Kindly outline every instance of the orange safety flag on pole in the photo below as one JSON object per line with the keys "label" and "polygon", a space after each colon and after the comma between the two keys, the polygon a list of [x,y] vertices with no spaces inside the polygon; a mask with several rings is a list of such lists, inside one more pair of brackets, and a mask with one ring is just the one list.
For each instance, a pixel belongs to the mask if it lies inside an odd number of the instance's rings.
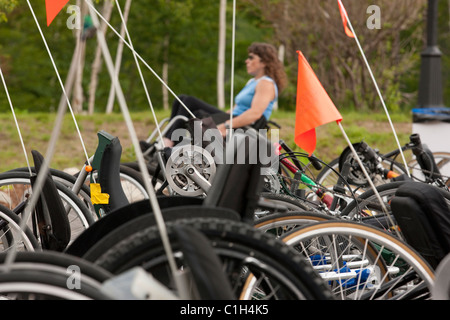
{"label": "orange safety flag on pole", "polygon": [[348,37],[354,38],[354,35],[348,26],[348,16],[346,11],[343,5],[341,0],[337,0],[339,7],[340,12],[344,27],[345,32]]}
{"label": "orange safety flag on pole", "polygon": [[342,117],[307,61],[300,50],[298,53],[298,78],[296,104],[296,114],[295,133],[294,140],[296,144],[310,155],[313,153],[316,147],[316,135],[315,128],[324,124],[334,121],[338,123],[342,120]]}
{"label": "orange safety flag on pole", "polygon": [[64,7],[69,1],[70,0],[45,0],[46,8],[47,22],[47,26],[49,26],[58,14]]}

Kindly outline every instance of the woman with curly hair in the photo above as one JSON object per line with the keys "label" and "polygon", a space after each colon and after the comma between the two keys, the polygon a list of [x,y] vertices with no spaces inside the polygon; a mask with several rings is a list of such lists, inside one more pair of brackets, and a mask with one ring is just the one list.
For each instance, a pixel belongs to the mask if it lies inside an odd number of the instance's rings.
{"label": "woman with curly hair", "polygon": [[[233,128],[237,128],[250,126],[256,129],[264,128],[272,113],[274,105],[278,98],[279,94],[285,87],[287,82],[287,78],[282,64],[278,58],[277,50],[274,46],[266,43],[253,43],[248,48],[248,56],[245,62],[248,74],[252,77],[240,92],[235,96],[235,105],[233,109],[233,117],[232,124]],[[173,103],[171,118],[181,115],[191,118],[191,113],[186,110],[179,100],[198,118],[203,118],[209,116],[213,119],[222,135],[224,137],[229,126],[230,114],[223,111],[195,97],[186,95],[181,95]],[[173,133],[176,129],[184,127],[184,122],[180,121],[175,123],[165,135],[165,145],[170,148],[175,143],[170,139]]]}

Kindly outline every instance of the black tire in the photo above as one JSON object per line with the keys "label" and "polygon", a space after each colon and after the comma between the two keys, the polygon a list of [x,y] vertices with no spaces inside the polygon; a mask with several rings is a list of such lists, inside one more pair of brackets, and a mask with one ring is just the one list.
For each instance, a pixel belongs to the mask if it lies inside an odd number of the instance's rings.
{"label": "black tire", "polygon": [[12,211],[6,207],[0,204],[0,221],[2,236],[2,243],[5,250],[9,249],[9,245],[13,244],[13,241],[18,240],[13,238],[19,236],[23,239],[19,242],[23,243],[23,249],[33,251],[40,248],[40,246],[37,239],[31,230],[26,226],[24,228],[21,237],[18,233],[20,229],[21,225],[21,219]]}
{"label": "black tire", "polygon": [[[76,182],[78,174],[74,175],[68,173],[57,169],[50,168],[49,170],[54,180],[61,183],[71,189]],[[82,200],[84,204],[94,212],[90,198],[90,189],[88,185],[81,184],[80,190],[78,194]],[[29,173],[29,167],[19,167],[9,171],[16,172],[14,171],[21,172],[25,172]],[[31,167],[33,174],[35,171],[34,167]]]}
{"label": "black tire", "polygon": [[[258,216],[264,216],[277,213],[291,211],[312,211],[311,207],[309,206],[307,202],[301,200],[285,194],[279,193],[262,192],[260,195],[261,199],[257,212],[254,213]],[[263,206],[265,201],[267,201],[267,206]]]}
{"label": "black tire", "polygon": [[100,288],[82,281],[79,289],[72,289],[68,288],[67,283],[68,277],[59,273],[53,273],[42,270],[11,270],[7,272],[0,273],[0,296],[5,299],[24,300],[87,300],[110,300],[111,298],[100,291]]}
{"label": "black tire", "polygon": [[[150,204],[148,200],[144,200],[119,209],[111,213],[99,220],[66,249],[66,253],[86,259],[90,261],[94,261],[112,246],[120,239],[130,236],[143,228],[156,225],[156,220]],[[201,205],[198,198],[180,197],[160,197],[159,202],[160,207],[163,208],[162,213],[165,221],[169,221],[189,217],[204,217],[228,219],[239,221],[241,217],[234,211],[229,209],[219,208],[210,209]],[[176,205],[178,200],[182,202]]]}
{"label": "black tire", "polygon": [[[357,197],[357,201],[353,201],[343,210],[342,215],[352,217],[357,213],[358,207],[370,205],[374,210],[380,210],[380,206],[378,201],[375,197],[375,193],[373,189],[369,189]],[[389,203],[389,199],[394,196],[396,191],[405,181],[398,181],[396,182],[392,182],[377,186],[376,189],[380,196],[384,196],[388,211],[390,211]],[[440,188],[435,187],[443,196],[448,204],[450,205],[450,193]]]}
{"label": "black tire", "polygon": [[[109,272],[96,265],[78,257],[58,252],[52,251],[48,251],[28,252],[18,252],[14,258],[14,263],[10,266],[14,269],[27,269],[25,268],[37,269],[36,265],[44,265],[60,267],[64,270],[72,266],[77,266],[82,274],[91,278],[99,283],[103,283],[114,276]],[[8,253],[0,253],[0,264],[4,264],[6,260]],[[68,273],[64,271],[64,275]]]}
{"label": "black tire", "polygon": [[[71,241],[84,230],[95,222],[93,214],[81,199],[65,185],[58,181],[54,181],[56,187],[60,196],[64,199],[64,203],[69,205],[71,208],[68,213],[69,221],[71,225],[72,232]],[[24,186],[30,187],[30,177],[28,172],[10,171],[8,172],[0,173],[0,186],[7,186],[16,185],[18,189],[17,193],[13,190],[8,191],[8,194],[5,194],[5,201],[10,201],[9,206],[10,210],[14,209],[25,201],[28,191],[24,192]],[[11,195],[15,196],[7,199],[6,195]],[[1,204],[5,203],[2,195]]]}
{"label": "black tire", "polygon": [[[172,249],[175,253],[179,250],[179,246],[174,236],[174,226],[182,223],[200,231],[210,240],[214,250],[226,266],[227,274],[235,291],[236,297],[242,297],[242,293],[252,291],[249,285],[248,277],[260,276],[264,275],[266,281],[258,289],[267,289],[271,284],[283,289],[278,291],[279,296],[271,298],[290,299],[316,299],[325,300],[331,297],[330,292],[325,286],[322,280],[311,267],[306,264],[297,253],[284,246],[279,240],[268,234],[262,232],[245,223],[229,220],[210,218],[190,218],[166,222],[166,228],[171,241]],[[121,239],[94,262],[111,272],[117,274],[138,265],[142,266],[156,278],[168,287],[171,282],[165,253],[157,226],[144,228],[128,237]],[[246,277],[241,277],[246,269]],[[264,296],[264,291],[259,293]]]}
{"label": "black tire", "polygon": [[314,223],[331,220],[333,217],[328,215],[305,211],[297,212],[292,211],[292,212],[274,214],[257,219],[253,222],[254,227],[265,232],[269,232],[277,237],[279,237],[288,232],[296,228]]}

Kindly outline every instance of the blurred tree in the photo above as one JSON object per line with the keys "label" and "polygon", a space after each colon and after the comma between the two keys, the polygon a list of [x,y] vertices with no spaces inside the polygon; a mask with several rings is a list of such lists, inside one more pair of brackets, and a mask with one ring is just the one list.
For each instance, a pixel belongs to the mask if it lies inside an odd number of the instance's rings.
{"label": "blurred tree", "polygon": [[[242,0],[242,2],[253,6],[255,14],[263,16],[274,29],[274,39],[286,46],[286,58],[292,85],[296,83],[296,51],[301,50],[310,63],[325,88],[335,102],[337,106],[362,110],[376,110],[382,107],[359,50],[354,39],[347,37],[344,30],[337,1],[319,0],[304,0],[300,2],[293,0]],[[424,19],[426,0],[405,0],[393,1],[389,0],[365,1],[343,1],[350,20],[367,58],[388,107],[397,110],[401,104],[409,107],[414,103],[417,86],[411,87],[411,79],[418,81],[418,67],[424,36]],[[367,9],[374,3],[378,6],[381,20],[379,29],[373,27],[373,11]],[[295,105],[295,88],[292,86],[287,99],[291,101],[290,105]]]}
{"label": "blurred tree", "polygon": [[[327,91],[338,107],[362,110],[378,110],[381,105],[359,51],[354,40],[345,35],[336,0],[241,0],[237,2],[235,48],[234,93],[241,89],[248,79],[245,66],[248,45],[255,41],[265,41],[285,48],[284,63],[291,83],[280,97],[279,109],[295,109],[297,65],[296,51],[301,49]],[[146,62],[167,84],[173,93],[194,95],[212,104],[219,104],[217,75],[219,60],[224,59],[224,97],[228,102],[230,90],[231,33],[232,1],[226,1],[226,39],[225,56],[219,59],[219,0],[160,0],[146,1],[134,0],[128,16],[128,27],[135,49]],[[424,44],[425,12],[426,0],[361,0],[355,1],[343,0],[353,26],[373,71],[387,105],[392,110],[404,106],[414,105],[416,101],[421,53]],[[37,111],[56,111],[62,92],[26,2],[15,0],[0,0],[0,17],[6,13],[8,19],[0,24],[0,64],[7,77],[7,82],[13,99],[20,110]],[[76,43],[76,32],[67,28],[66,21],[70,16],[62,11],[49,28],[45,26],[45,1],[34,1],[33,5],[62,78],[66,80]],[[148,104],[131,51],[124,47],[119,78],[131,110],[148,110]],[[91,101],[95,101],[94,111],[105,112],[112,83],[106,68],[99,65],[95,92],[91,91]],[[153,104],[157,109],[171,103],[173,98],[150,70],[141,65]],[[85,93],[92,85],[90,77],[97,41],[95,36],[86,40],[86,63],[79,72],[84,75],[81,85]],[[366,9],[375,2],[379,6],[381,16],[380,29],[369,29],[367,23],[375,23]],[[111,54],[116,53],[119,42],[116,34],[108,30],[106,36]],[[119,33],[122,21],[114,9],[109,22]],[[439,32],[443,52],[448,49],[447,32]],[[450,68],[450,61],[443,56],[443,79]],[[0,111],[8,110],[4,98],[0,94]],[[448,1],[440,1],[440,11],[448,8]],[[450,96],[450,90],[444,84],[444,94]],[[445,28],[448,19],[440,22],[440,28]],[[116,112],[119,108],[116,103],[112,109]]]}
{"label": "blurred tree", "polygon": [[7,20],[7,14],[11,12],[17,5],[18,4],[18,0],[0,0],[0,22],[8,21]]}

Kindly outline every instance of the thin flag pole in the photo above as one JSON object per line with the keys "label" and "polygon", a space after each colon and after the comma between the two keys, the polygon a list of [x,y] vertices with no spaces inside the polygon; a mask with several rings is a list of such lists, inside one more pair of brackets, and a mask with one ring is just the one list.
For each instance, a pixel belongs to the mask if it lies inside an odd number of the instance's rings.
{"label": "thin flag pole", "polygon": [[1,67],[0,68],[0,75],[3,85],[4,86],[6,95],[11,109],[14,120],[18,133],[21,144],[30,175],[31,177],[32,173],[30,163],[28,158],[26,149],[19,125],[17,119],[14,108],[8,89],[3,73]]}
{"label": "thin flag pole", "polygon": [[[332,121],[336,121],[346,141],[368,181],[382,208],[383,212],[387,215],[390,222],[394,225],[392,219],[389,215],[387,210],[378,192],[358,155],[341,124],[342,117],[315,74],[313,70],[301,52],[298,50],[299,58],[296,112],[295,143],[310,154],[314,152],[316,144],[315,128],[319,126]],[[311,120],[311,118],[315,118],[313,122],[301,122],[306,119]],[[317,117],[313,117],[315,113]],[[299,117],[296,115],[302,115]]]}
{"label": "thin flag pole", "polygon": [[232,43],[231,64],[231,77],[230,98],[230,118],[229,122],[230,130],[229,134],[230,140],[231,140],[233,125],[233,119],[234,97],[234,75],[235,53],[235,40],[236,18],[236,0],[233,0],[233,7],[232,28]]}
{"label": "thin flag pole", "polygon": [[[353,35],[355,40],[358,47],[369,72],[371,78],[373,82],[386,114],[390,125],[392,129],[397,145],[404,163],[408,176],[411,177],[405,157],[394,127],[392,122],[390,116],[379,88],[376,80],[362,48],[351,23],[347,13],[345,9],[340,11],[345,17],[348,25]],[[340,7],[344,8],[341,0],[337,0]]]}
{"label": "thin flag pole", "polygon": [[[381,197],[374,184],[357,153],[348,137],[340,121],[337,121],[338,125],[347,143],[355,157],[359,165],[376,196],[381,206],[383,211],[386,215],[388,217],[389,221],[392,225],[395,225],[394,221],[393,221],[391,216],[388,212],[386,207]],[[401,238],[401,234],[397,235]]]}
{"label": "thin flag pole", "polygon": [[[62,104],[58,108],[54,126],[44,160],[44,164],[41,171],[39,173],[33,186],[33,192],[25,209],[22,219],[19,224],[20,230],[25,230],[28,221],[31,217],[32,212],[37,204],[40,195],[45,182],[45,178],[49,171],[48,163],[50,163],[52,158],[53,158],[55,145],[60,133],[61,128],[67,105],[71,106],[70,103],[67,99],[68,105]],[[54,60],[46,40],[32,6],[29,0],[27,0],[27,3],[47,51],[62,89],[62,90],[68,100],[64,87]],[[9,270],[17,255],[17,250],[9,250],[5,259],[4,266],[6,270]],[[23,233],[19,233],[18,239],[14,239],[15,245],[20,242]]]}
{"label": "thin flag pole", "polygon": [[[145,162],[142,151],[140,150],[139,143],[137,136],[122,89],[120,85],[119,80],[114,71],[114,65],[105,38],[98,28],[99,20],[91,0],[85,0],[88,5],[94,24],[97,28],[97,36],[103,52],[108,71],[112,80],[121,110],[128,128],[133,144],[140,169],[143,175],[146,189],[149,195],[149,201],[154,213],[156,224],[159,230],[164,249],[166,253],[170,269],[175,280],[175,284],[181,295],[185,294],[182,281],[176,265],[174,254],[172,250],[168,233],[162,212],[157,200],[156,194],[153,187],[150,182],[151,180]],[[136,55],[132,46],[131,47],[132,52]]]}
{"label": "thin flag pole", "polygon": [[[153,116],[156,124],[158,123],[157,120],[156,114],[147,87],[141,68],[137,57],[135,51],[133,51],[133,55],[139,74],[144,90],[146,96]],[[129,41],[131,47],[134,49],[134,47],[128,29],[125,18],[120,7],[118,0],[114,0],[120,17],[122,22],[122,26]],[[163,141],[163,137],[159,126],[157,125],[156,127],[160,138],[161,144]],[[118,79],[118,68],[115,68],[115,75]],[[115,90],[114,85],[112,87],[112,93]],[[127,2],[130,3],[131,1]]]}

